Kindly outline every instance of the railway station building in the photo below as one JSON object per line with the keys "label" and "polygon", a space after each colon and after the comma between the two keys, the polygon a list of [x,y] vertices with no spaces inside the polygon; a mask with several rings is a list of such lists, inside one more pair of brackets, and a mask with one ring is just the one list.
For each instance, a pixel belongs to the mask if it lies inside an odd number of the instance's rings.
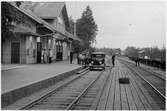
{"label": "railway station building", "polygon": [[[50,49],[51,50],[53,54],[53,56],[52,60],[63,60],[68,59],[69,54],[71,50],[71,44],[72,40],[80,40],[76,37],[75,37],[67,31],[70,28],[69,25],[68,17],[66,9],[65,4],[64,2],[60,3],[61,2],[51,3],[44,3],[42,7],[45,9],[40,8],[41,4],[41,3],[30,5],[35,7],[33,11],[28,8],[24,7],[26,3],[26,2],[23,3],[17,6],[17,2],[9,2],[11,3],[6,2],[6,4],[10,7],[10,11],[12,11],[12,16],[16,18],[11,21],[9,27],[8,27],[14,35],[15,36],[6,36],[1,39],[1,58],[2,64],[18,64],[37,63],[41,63],[41,58],[42,50],[45,49],[48,53]],[[49,7],[51,7],[53,13],[54,12],[56,12],[55,16],[54,13],[50,14],[50,16],[43,16],[46,15],[48,10],[50,10]],[[45,12],[44,14],[39,11]],[[49,5],[53,5],[52,7]]]}
{"label": "railway station building", "polygon": [[44,2],[42,3],[34,3],[35,6],[33,10],[34,13],[47,22],[55,28],[57,32],[53,35],[54,37],[52,39],[51,38],[49,43],[52,44],[48,47],[54,52],[54,57],[52,57],[56,60],[65,60],[69,58],[69,56],[71,49],[71,40],[75,40],[74,36],[70,33],[69,34],[70,29],[69,20],[68,21],[68,16],[65,3],[63,2]]}

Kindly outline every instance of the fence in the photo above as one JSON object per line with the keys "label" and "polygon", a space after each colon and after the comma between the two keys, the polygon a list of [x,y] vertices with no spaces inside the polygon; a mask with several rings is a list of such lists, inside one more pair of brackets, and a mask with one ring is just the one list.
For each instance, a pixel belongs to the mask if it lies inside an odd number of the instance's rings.
{"label": "fence", "polygon": [[[146,59],[139,58],[139,62],[145,64],[149,66],[156,67],[161,69],[166,70],[166,61],[160,61],[156,60]],[[136,58],[134,57],[128,57],[132,60],[135,61]]]}

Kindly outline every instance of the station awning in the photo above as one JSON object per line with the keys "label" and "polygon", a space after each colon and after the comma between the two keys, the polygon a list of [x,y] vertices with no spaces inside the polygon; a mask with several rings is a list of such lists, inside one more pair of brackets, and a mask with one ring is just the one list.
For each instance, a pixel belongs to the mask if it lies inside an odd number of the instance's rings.
{"label": "station awning", "polygon": [[66,31],[65,33],[67,37],[73,40],[75,40],[81,42],[82,42],[82,40],[78,38],[78,37],[73,35],[70,33]]}
{"label": "station awning", "polygon": [[67,38],[59,34],[54,34],[53,37],[57,40],[65,40]]}
{"label": "station awning", "polygon": [[10,30],[14,33],[19,34],[29,35],[36,36],[40,36],[40,35],[36,33],[29,30],[27,30],[18,26],[16,26],[12,29],[14,30]]}
{"label": "station awning", "polygon": [[82,42],[82,40],[75,36],[73,36],[74,40],[76,40]]}

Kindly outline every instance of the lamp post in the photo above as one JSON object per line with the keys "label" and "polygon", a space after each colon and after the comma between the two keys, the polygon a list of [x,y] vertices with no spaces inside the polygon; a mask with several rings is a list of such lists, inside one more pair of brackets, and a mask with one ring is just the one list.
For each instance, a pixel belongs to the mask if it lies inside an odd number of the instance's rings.
{"label": "lamp post", "polygon": [[[73,26],[74,30],[73,28],[74,31],[73,36],[76,37],[76,20],[74,20],[74,28]],[[73,51],[72,42],[70,42],[70,47],[71,53]]]}
{"label": "lamp post", "polygon": [[74,35],[76,38],[76,22],[74,22]]}

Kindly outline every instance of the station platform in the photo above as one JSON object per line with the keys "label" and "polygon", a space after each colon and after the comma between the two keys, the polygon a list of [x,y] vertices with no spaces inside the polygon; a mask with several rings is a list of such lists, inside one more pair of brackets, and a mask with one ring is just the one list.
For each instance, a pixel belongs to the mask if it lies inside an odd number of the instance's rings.
{"label": "station platform", "polygon": [[1,65],[1,99],[5,101],[4,104],[9,104],[18,99],[22,97],[26,96],[39,90],[44,87],[44,88],[57,82],[73,74],[77,71],[83,68],[82,67],[82,66],[77,64],[77,62],[75,59],[71,65],[69,61],[61,61],[49,64],[32,64],[14,65]]}
{"label": "station platform", "polygon": [[[158,103],[158,100],[153,97],[152,93],[153,91],[146,88],[144,83],[138,78],[136,78],[134,74],[123,64],[117,59],[115,65],[111,70],[110,76],[108,80],[109,80],[105,86],[106,86],[104,89],[102,94],[100,98],[97,106],[97,110],[159,110],[163,109],[165,106],[162,108],[162,107],[158,105],[163,103]],[[119,82],[119,78],[121,78],[124,77],[129,78],[129,83],[124,84],[120,83]],[[163,105],[165,105],[164,103]]]}

